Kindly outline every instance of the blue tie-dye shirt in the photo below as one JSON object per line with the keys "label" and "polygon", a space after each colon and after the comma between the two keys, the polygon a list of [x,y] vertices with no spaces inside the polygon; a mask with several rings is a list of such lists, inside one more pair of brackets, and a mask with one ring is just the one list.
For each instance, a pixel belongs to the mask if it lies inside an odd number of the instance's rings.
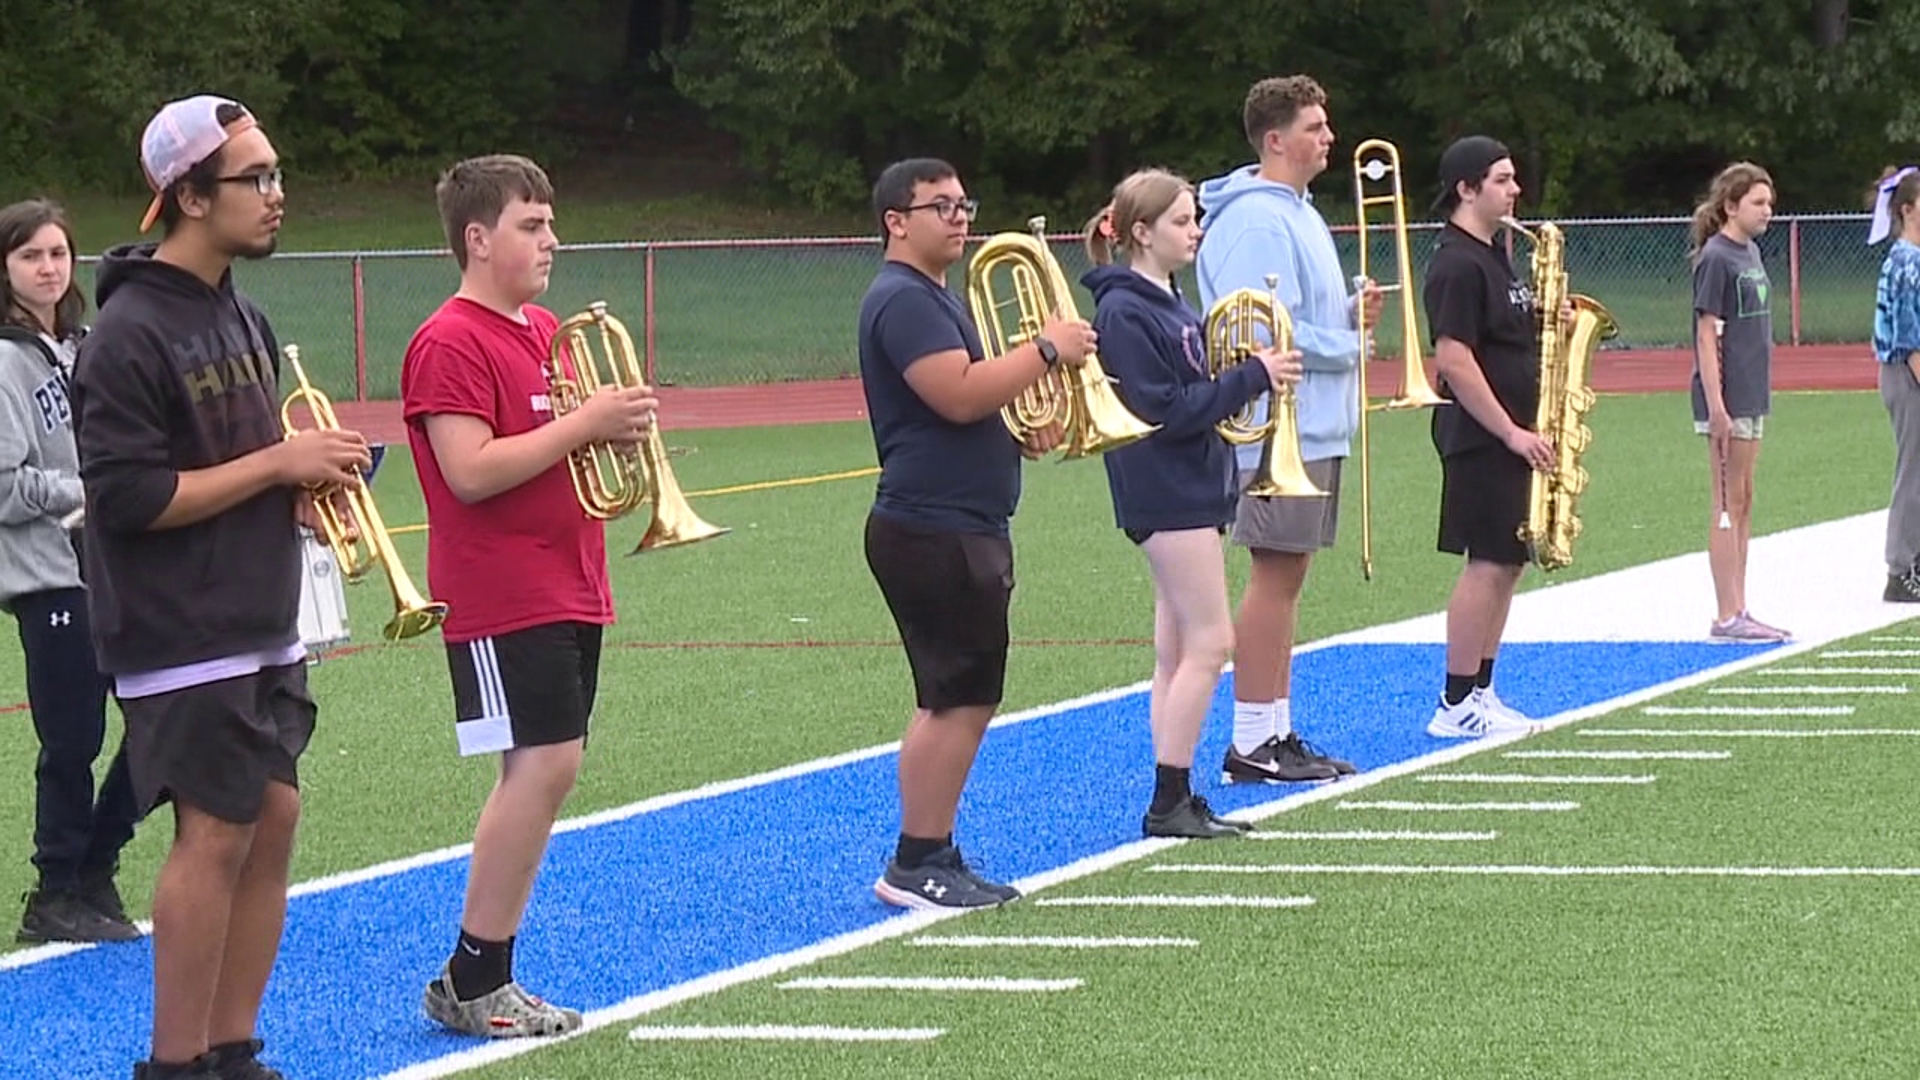
{"label": "blue tie-dye shirt", "polygon": [[1873,329],[1873,346],[1877,359],[1882,363],[1905,363],[1912,352],[1920,349],[1920,247],[1904,239],[1896,239],[1891,246],[1882,268],[1877,289]]}

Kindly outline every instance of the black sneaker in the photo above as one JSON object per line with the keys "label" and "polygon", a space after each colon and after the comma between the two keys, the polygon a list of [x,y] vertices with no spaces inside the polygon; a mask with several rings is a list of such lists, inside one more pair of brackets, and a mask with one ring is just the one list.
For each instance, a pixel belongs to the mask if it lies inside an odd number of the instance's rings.
{"label": "black sneaker", "polygon": [[[213,1070],[213,1055],[207,1054],[195,1060],[185,1073],[171,1073],[173,1080],[220,1080],[220,1074]],[[135,1063],[133,1070],[133,1080],[153,1080],[163,1074],[149,1061]]]}
{"label": "black sneaker", "polygon": [[124,924],[138,933],[127,913],[113,877],[109,875],[82,881],[77,891],[79,898],[111,922]]}
{"label": "black sneaker", "polygon": [[1276,748],[1275,759],[1284,765],[1294,761],[1319,764],[1330,767],[1339,775],[1354,775],[1358,770],[1349,762],[1319,753],[1296,733],[1289,733]]}
{"label": "black sneaker", "polygon": [[1308,757],[1297,752],[1298,742],[1290,736],[1296,752],[1286,752],[1282,749],[1288,745],[1277,737],[1271,738],[1249,753],[1242,754],[1230,744],[1222,766],[1222,783],[1280,783],[1321,782],[1338,778],[1340,774],[1334,766]]}
{"label": "black sneaker", "polygon": [[991,907],[1019,897],[1019,891],[1011,887],[987,882],[968,869],[957,848],[948,844],[916,868],[906,869],[891,861],[874,886],[875,894],[884,902],[898,907],[922,909]]}
{"label": "black sneaker", "polygon": [[1150,810],[1142,818],[1142,832],[1144,836],[1196,839],[1209,839],[1240,836],[1251,830],[1251,826],[1221,818],[1213,814],[1204,798],[1190,795],[1164,814],[1157,814]]}
{"label": "black sneaker", "polygon": [[74,890],[35,889],[25,896],[26,905],[16,940],[24,945],[54,942],[74,942],[79,943],[132,941],[141,937],[139,930],[127,922],[113,920],[93,908]]}
{"label": "black sneaker", "polygon": [[1902,574],[1889,574],[1883,597],[1884,602],[1911,603],[1920,602],[1920,568],[1912,568]]}
{"label": "black sneaker", "polygon": [[214,1048],[207,1056],[211,1063],[211,1075],[221,1080],[285,1080],[284,1074],[261,1063],[257,1056],[263,1048],[263,1042],[257,1038],[238,1043],[226,1044]]}

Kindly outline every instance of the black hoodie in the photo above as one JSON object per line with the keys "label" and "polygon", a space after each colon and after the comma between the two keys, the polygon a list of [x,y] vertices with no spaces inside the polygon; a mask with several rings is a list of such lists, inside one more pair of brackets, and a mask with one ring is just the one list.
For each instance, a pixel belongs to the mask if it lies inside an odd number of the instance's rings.
{"label": "black hoodie", "polygon": [[97,278],[98,317],[76,360],[72,400],[88,524],[86,563],[92,629],[102,671],[131,674],[290,646],[298,641],[299,560],[292,488],[277,486],[202,522],[161,531],[150,528],[175,497],[179,473],[218,465],[280,441],[277,344],[259,308],[234,290],[229,272],[214,289],[188,271],[153,259],[155,244],[117,246],[104,255]]}
{"label": "black hoodie", "polygon": [[1095,327],[1102,367],[1117,380],[1117,391],[1126,406],[1143,420],[1162,426],[1147,438],[1103,455],[1119,528],[1146,531],[1218,527],[1232,522],[1237,496],[1234,454],[1215,426],[1269,388],[1268,372],[1259,361],[1251,358],[1225,370],[1217,380],[1208,373],[1203,319],[1179,296],[1121,265],[1098,266],[1080,279],[1096,301]]}

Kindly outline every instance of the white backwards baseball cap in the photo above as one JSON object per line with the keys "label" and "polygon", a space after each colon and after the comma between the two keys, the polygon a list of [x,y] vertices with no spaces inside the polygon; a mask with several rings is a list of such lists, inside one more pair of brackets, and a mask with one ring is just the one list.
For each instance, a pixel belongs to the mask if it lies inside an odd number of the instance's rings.
{"label": "white backwards baseball cap", "polygon": [[[141,164],[147,180],[155,195],[140,225],[140,232],[147,232],[160,215],[165,192],[191,169],[214,154],[231,138],[256,126],[255,117],[236,101],[216,95],[198,95],[168,103],[155,114],[146,127],[141,140]],[[220,107],[229,105],[239,109],[242,115],[223,126],[216,117]]]}

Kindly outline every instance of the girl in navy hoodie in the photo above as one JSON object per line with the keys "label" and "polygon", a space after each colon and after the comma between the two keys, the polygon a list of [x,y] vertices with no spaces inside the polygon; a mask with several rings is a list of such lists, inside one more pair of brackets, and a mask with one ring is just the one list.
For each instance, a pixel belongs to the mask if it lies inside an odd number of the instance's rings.
{"label": "girl in navy hoodie", "polygon": [[1203,319],[1179,293],[1173,276],[1194,261],[1201,235],[1193,189],[1187,181],[1161,169],[1136,171],[1115,187],[1111,201],[1086,226],[1086,246],[1095,268],[1081,279],[1094,296],[1101,357],[1128,409],[1161,429],[1149,438],[1104,455],[1118,526],[1146,555],[1154,585],[1156,661],[1149,714],[1156,762],[1154,794],[1142,825],[1144,835],[1198,838],[1238,835],[1249,827],[1214,816],[1203,798],[1192,793],[1188,774],[1214,691],[1234,644],[1221,537],[1235,507],[1235,456],[1215,426],[1274,385],[1295,383],[1300,377],[1299,353],[1266,350],[1212,378],[1207,365]]}

